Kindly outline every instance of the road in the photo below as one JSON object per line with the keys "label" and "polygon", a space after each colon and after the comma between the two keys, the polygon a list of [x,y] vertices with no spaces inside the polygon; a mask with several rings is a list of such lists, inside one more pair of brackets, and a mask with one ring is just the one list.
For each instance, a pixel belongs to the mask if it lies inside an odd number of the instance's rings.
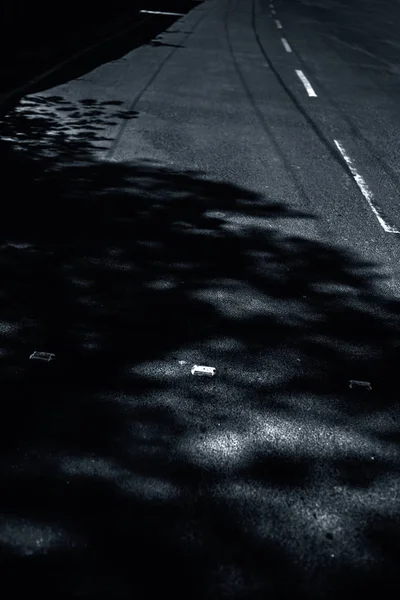
{"label": "road", "polygon": [[[400,2],[379,1],[299,0],[208,0],[169,10],[183,15],[145,14],[141,28],[39,81],[0,120],[3,203],[1,227],[1,379],[2,383],[0,531],[2,579],[17,594],[26,590],[72,598],[150,598],[168,595],[196,599],[293,598],[322,600],[365,593],[394,594],[399,590],[399,410],[397,389],[399,321],[399,57]],[[213,377],[191,375],[193,364],[215,367]],[[35,350],[55,353],[49,362],[29,358]],[[146,10],[168,11],[168,2],[146,3]],[[349,386],[350,379],[370,383],[371,389]]]}

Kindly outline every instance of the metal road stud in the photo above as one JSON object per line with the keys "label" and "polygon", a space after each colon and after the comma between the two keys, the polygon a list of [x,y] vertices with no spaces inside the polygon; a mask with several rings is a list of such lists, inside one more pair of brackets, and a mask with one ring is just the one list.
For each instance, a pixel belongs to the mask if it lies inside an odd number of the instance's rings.
{"label": "metal road stud", "polygon": [[351,389],[354,387],[361,387],[365,388],[370,391],[372,390],[372,387],[370,382],[366,381],[353,380],[349,380],[349,388]]}
{"label": "metal road stud", "polygon": [[194,365],[191,370],[192,375],[199,375],[214,376],[217,369],[213,367],[203,366]]}
{"label": "metal road stud", "polygon": [[44,352],[38,351],[34,351],[30,356],[29,358],[32,359],[40,360],[44,361],[49,362],[54,358],[55,358],[55,354],[53,353]]}

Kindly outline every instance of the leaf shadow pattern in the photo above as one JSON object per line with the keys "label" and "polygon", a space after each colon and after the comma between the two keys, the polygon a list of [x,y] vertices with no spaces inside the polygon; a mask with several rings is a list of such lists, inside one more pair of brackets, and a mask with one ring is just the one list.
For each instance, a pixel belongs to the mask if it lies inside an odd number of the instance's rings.
{"label": "leaf shadow pattern", "polygon": [[[393,556],[400,540],[392,525],[396,512],[395,493],[398,477],[398,443],[387,435],[399,428],[395,386],[399,326],[397,302],[382,297],[375,288],[377,268],[352,253],[279,231],[278,221],[315,218],[233,185],[214,182],[203,173],[173,170],[152,162],[108,163],[98,158],[105,127],[123,117],[117,100],[103,104],[88,98],[76,109],[59,97],[33,97],[6,115],[0,125],[0,144],[6,194],[0,235],[1,295],[1,372],[2,382],[0,536],[3,581],[17,592],[40,590],[42,596],[142,598],[163,594],[196,599],[215,598],[327,598],[398,585]],[[358,396],[347,389],[348,377],[373,378],[373,392]],[[198,380],[189,373],[192,363],[216,365],[217,377]],[[53,351],[57,357],[48,364],[28,359],[33,350]]]}

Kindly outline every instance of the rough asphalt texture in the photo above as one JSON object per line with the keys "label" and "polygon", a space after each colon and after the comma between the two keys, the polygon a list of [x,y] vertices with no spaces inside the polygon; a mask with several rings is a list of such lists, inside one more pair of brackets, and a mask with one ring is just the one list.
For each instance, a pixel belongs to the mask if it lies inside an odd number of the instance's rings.
{"label": "rough asphalt texture", "polygon": [[[152,17],[136,37],[129,35],[39,84],[4,114],[0,123],[3,209],[0,233],[2,414],[0,436],[0,532],[2,585],[17,597],[24,592],[44,597],[109,598],[263,599],[267,598],[334,599],[364,594],[395,597],[400,584],[398,349],[399,345],[398,236],[384,233],[333,145],[340,138],[390,221],[400,225],[398,206],[399,47],[400,3],[276,0],[275,7],[285,33],[277,29],[267,0],[211,0],[182,7],[185,17]],[[319,97],[309,98],[294,69],[304,69]],[[194,377],[190,370],[194,364],[216,367],[216,377]],[[28,359],[35,349],[56,353],[51,363]],[[373,391],[348,388],[349,379],[370,381]],[[280,39],[284,34],[294,51],[286,54]]]}

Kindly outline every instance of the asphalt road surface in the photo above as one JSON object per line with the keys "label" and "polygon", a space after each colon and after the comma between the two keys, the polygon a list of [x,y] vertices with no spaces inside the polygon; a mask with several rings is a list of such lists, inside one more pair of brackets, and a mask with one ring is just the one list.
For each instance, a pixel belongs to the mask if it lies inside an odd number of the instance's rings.
{"label": "asphalt road surface", "polygon": [[[183,15],[143,14],[143,22],[132,31],[35,84],[1,119],[2,213],[0,224],[1,313],[0,528],[0,570],[3,589],[55,598],[183,598],[187,600],[320,599],[354,598],[363,593],[388,598],[399,593],[400,514],[398,377],[399,373],[400,141],[400,1],[208,0],[198,3],[146,2],[146,10],[179,12]],[[215,376],[192,375],[193,364],[215,368]],[[51,361],[29,358],[36,350],[55,354]],[[350,379],[366,383],[351,387]]]}

